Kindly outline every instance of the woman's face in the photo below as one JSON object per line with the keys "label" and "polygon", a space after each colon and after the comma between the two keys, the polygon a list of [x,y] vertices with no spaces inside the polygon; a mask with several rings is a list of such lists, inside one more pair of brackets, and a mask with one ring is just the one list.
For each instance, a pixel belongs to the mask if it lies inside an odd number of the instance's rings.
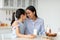
{"label": "woman's face", "polygon": [[35,14],[34,15],[34,11],[33,13],[32,11],[27,9],[26,12],[27,16],[31,19],[33,18]]}

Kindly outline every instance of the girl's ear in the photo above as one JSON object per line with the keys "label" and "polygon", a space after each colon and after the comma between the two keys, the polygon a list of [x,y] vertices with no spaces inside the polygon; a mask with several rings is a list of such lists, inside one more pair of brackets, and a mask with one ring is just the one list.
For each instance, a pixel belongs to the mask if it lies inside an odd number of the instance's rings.
{"label": "girl's ear", "polygon": [[21,19],[23,17],[23,13],[20,17]]}

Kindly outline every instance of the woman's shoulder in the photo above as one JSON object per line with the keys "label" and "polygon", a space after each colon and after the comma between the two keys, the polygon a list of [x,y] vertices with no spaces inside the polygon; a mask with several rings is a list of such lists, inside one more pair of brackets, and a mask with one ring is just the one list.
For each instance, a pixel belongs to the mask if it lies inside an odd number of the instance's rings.
{"label": "woman's shoulder", "polygon": [[44,22],[44,19],[38,17],[37,20],[37,21]]}
{"label": "woman's shoulder", "polygon": [[45,20],[42,18],[38,17],[39,20]]}
{"label": "woman's shoulder", "polygon": [[[38,16],[37,21],[43,22],[45,20],[43,19],[39,17]],[[25,22],[28,22],[32,20],[28,18],[26,18]]]}

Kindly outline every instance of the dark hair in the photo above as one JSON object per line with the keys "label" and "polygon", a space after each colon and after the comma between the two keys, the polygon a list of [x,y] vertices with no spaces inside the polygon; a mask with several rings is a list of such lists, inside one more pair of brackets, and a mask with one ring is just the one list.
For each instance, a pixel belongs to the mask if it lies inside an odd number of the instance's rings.
{"label": "dark hair", "polygon": [[29,11],[35,12],[35,16],[38,17],[37,14],[36,10],[34,6],[29,6],[25,9],[27,10],[31,10]]}
{"label": "dark hair", "polygon": [[15,12],[13,12],[12,17],[11,26],[12,24],[15,20],[14,16],[15,18]]}
{"label": "dark hair", "polygon": [[[22,14],[25,15],[25,10],[24,9],[18,9],[16,10],[16,15],[14,11],[13,15],[12,15],[12,22],[11,22],[11,26],[12,24],[15,21],[15,16],[18,20]],[[15,15],[14,15],[15,14]]]}

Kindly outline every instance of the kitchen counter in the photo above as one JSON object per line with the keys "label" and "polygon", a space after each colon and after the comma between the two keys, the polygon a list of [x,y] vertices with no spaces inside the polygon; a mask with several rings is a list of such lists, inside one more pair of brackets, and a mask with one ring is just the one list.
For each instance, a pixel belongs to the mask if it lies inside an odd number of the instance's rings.
{"label": "kitchen counter", "polygon": [[3,37],[0,39],[5,40],[60,40],[60,36],[55,37],[51,37],[43,36],[37,36],[37,37],[33,39],[27,38],[11,38],[13,37],[9,38],[8,37],[6,38]]}
{"label": "kitchen counter", "polygon": [[12,27],[11,26],[7,27],[3,26],[5,27],[0,27],[0,34],[11,33],[12,29]]}
{"label": "kitchen counter", "polygon": [[11,34],[12,32],[12,27],[0,27],[0,40],[60,40],[60,36],[58,34],[57,37],[53,37],[41,36],[37,36],[37,37],[33,39],[25,38],[17,38],[13,39]]}

